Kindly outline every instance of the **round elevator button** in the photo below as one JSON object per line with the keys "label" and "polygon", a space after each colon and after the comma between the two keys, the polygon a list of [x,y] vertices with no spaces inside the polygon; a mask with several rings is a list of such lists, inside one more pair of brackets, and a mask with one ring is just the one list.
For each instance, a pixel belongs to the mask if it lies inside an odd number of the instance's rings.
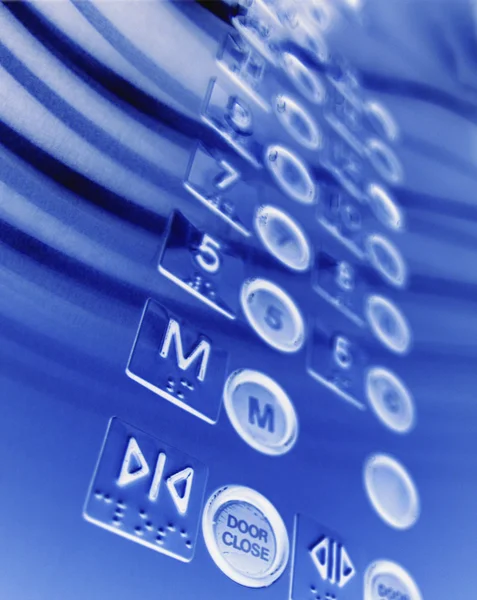
{"label": "round elevator button", "polygon": [[240,584],[248,587],[257,588],[269,586],[283,573],[289,558],[289,541],[285,526],[275,507],[263,496],[256,491],[242,486],[226,486],[216,491],[209,499],[204,510],[202,522],[203,533],[207,548],[217,566],[230,578]]}
{"label": "round elevator button", "polygon": [[265,454],[278,456],[284,454],[292,448],[297,438],[298,428],[296,413],[293,405],[285,391],[272,379],[261,372],[249,369],[242,369],[232,373],[227,380],[224,390],[224,405],[228,416],[237,433],[253,448]]}
{"label": "round elevator button", "polygon": [[385,560],[379,560],[372,563],[368,568],[365,575],[365,579],[364,600],[422,600],[421,594],[416,584],[410,575],[399,565],[393,562]]}

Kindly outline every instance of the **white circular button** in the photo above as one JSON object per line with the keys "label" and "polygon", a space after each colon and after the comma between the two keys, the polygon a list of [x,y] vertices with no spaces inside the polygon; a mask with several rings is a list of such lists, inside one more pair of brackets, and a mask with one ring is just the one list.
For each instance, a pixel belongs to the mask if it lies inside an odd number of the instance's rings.
{"label": "white circular button", "polygon": [[401,380],[385,368],[377,367],[373,367],[368,371],[366,379],[366,393],[369,401],[374,411],[383,424],[396,433],[408,433],[414,425],[415,419],[414,403],[410,394],[406,387]]}
{"label": "white circular button", "polygon": [[244,281],[241,292],[241,305],[247,319],[252,327],[259,336],[272,347],[282,352],[291,353],[299,351],[305,342],[305,327],[302,315],[293,301],[284,290],[275,284],[267,280],[257,278]]}
{"label": "white circular button", "polygon": [[255,217],[255,226],[257,233],[263,244],[272,255],[287,267],[295,271],[305,271],[310,267],[311,259],[311,249],[310,244],[306,235],[299,225],[288,215],[284,212],[273,206],[262,206],[257,209]]}
{"label": "white circular button", "polygon": [[406,284],[407,278],[407,270],[403,259],[400,253],[397,249],[389,240],[378,234],[371,234],[366,240],[366,248],[371,263],[381,276],[385,280],[396,287],[402,287]]}
{"label": "white circular button", "polygon": [[404,218],[401,210],[387,192],[380,186],[372,182],[367,188],[368,202],[377,219],[385,226],[393,230],[401,230],[403,227]]}
{"label": "white circular button", "polygon": [[277,117],[284,129],[297,141],[303,146],[309,149],[318,149],[322,144],[322,137],[317,125],[311,116],[296,102],[284,94],[280,94],[275,98],[274,107]]}
{"label": "white circular button", "polygon": [[365,114],[378,135],[384,134],[384,135],[389,141],[393,142],[397,140],[399,136],[399,129],[392,115],[383,105],[378,102],[372,101],[367,101],[363,107]]}
{"label": "white circular button", "polygon": [[298,430],[298,424],[294,406],[285,392],[274,380],[262,373],[254,370],[246,369],[233,372],[229,377],[224,387],[224,403],[227,414],[236,431],[251,447],[265,454],[272,455],[281,455],[289,451],[293,446],[297,438]]}
{"label": "white circular button", "polygon": [[403,173],[401,165],[398,159],[392,150],[382,142],[380,140],[372,138],[367,141],[366,146],[366,151],[371,163],[377,172],[387,181],[394,184],[399,183],[403,177]]}
{"label": "white circular button", "polygon": [[289,150],[279,145],[270,145],[265,152],[265,163],[276,182],[285,193],[298,202],[305,204],[311,204],[315,202],[317,194],[316,186],[308,171],[307,167],[299,157]]}
{"label": "white circular button", "polygon": [[202,525],[205,542],[209,552],[218,567],[229,577],[236,582],[247,587],[257,588],[269,586],[283,573],[289,558],[289,542],[286,528],[280,515],[270,501],[256,491],[243,486],[226,486],[216,491],[209,499],[203,512]]}
{"label": "white circular button", "polygon": [[384,454],[377,454],[370,457],[365,464],[364,475],[364,481],[367,494],[373,507],[380,517],[389,525],[397,529],[407,529],[413,526],[419,518],[420,510],[420,503],[418,493],[414,483],[404,467],[392,457]]}
{"label": "white circular button", "polygon": [[405,318],[396,306],[386,299],[380,296],[369,296],[366,301],[366,315],[371,328],[376,337],[390,350],[398,354],[403,354],[409,351],[411,343],[411,332],[408,324]]}
{"label": "white circular button", "polygon": [[289,52],[283,52],[281,57],[283,67],[289,78],[299,92],[312,103],[317,104],[323,104],[326,94],[325,88],[319,76],[308,67],[296,56]]}
{"label": "white circular button", "polygon": [[399,565],[393,562],[385,560],[379,560],[372,563],[368,568],[365,575],[364,600],[422,600],[421,594],[416,584],[410,575]]}

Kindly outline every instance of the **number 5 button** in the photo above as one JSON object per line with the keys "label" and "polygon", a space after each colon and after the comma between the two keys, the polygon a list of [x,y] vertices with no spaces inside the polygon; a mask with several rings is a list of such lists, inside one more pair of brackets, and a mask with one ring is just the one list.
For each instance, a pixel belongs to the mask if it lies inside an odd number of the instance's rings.
{"label": "number 5 button", "polygon": [[247,280],[242,286],[241,297],[242,308],[249,323],[258,335],[266,342],[275,349],[285,353],[294,353],[301,349],[305,340],[305,330],[304,321],[301,313],[291,297],[280,287],[268,280],[256,278]]}

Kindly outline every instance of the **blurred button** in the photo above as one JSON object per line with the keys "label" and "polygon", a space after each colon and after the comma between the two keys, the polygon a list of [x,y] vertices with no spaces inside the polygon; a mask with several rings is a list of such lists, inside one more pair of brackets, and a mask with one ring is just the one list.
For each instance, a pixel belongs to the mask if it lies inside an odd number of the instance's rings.
{"label": "blurred button", "polygon": [[364,600],[422,600],[422,597],[417,586],[409,574],[399,564],[384,560],[379,560],[371,564],[368,568],[365,575],[365,589]]}
{"label": "blurred button", "polygon": [[398,159],[392,150],[382,142],[380,140],[372,138],[366,142],[366,152],[371,163],[377,172],[387,181],[393,184],[396,184],[402,181],[403,177],[402,167]]}
{"label": "blurred button", "polygon": [[368,321],[373,332],[383,345],[393,352],[400,354],[404,354],[408,352],[411,344],[411,333],[410,328],[404,316],[396,306],[384,297],[374,295],[369,297],[366,302],[366,313]]}
{"label": "blurred button", "polygon": [[374,367],[369,370],[366,380],[366,391],[368,399],[375,413],[385,426],[398,433],[407,433],[412,429],[415,419],[414,405],[411,395],[403,383],[392,373],[386,369],[379,367]]}
{"label": "blurred button", "polygon": [[275,381],[266,375],[254,370],[245,369],[233,372],[227,380],[224,391],[224,405],[229,418],[237,433],[253,448],[265,454],[272,455],[280,455],[289,451],[293,446],[297,438],[298,430],[298,424],[294,406],[285,392]]}
{"label": "blurred button", "polygon": [[365,488],[372,506],[380,517],[389,525],[397,529],[407,529],[413,526],[419,518],[420,510],[420,502],[417,490],[413,481],[404,467],[392,457],[384,454],[377,454],[372,456],[367,460],[364,471]]}
{"label": "blurred button", "polygon": [[287,353],[297,352],[303,345],[305,338],[305,327],[302,315],[294,302],[282,288],[267,280],[257,278],[248,280],[242,285],[241,298],[242,308],[247,319],[258,335],[271,346],[280,351]]}
{"label": "blurred button", "polygon": [[366,241],[366,249],[371,263],[384,279],[389,283],[397,287],[401,287],[405,285],[407,278],[407,270],[403,259],[400,253],[394,245],[388,240],[382,236],[377,234],[371,234]]}
{"label": "blurred button", "polygon": [[278,260],[290,269],[296,271],[305,271],[309,268],[311,260],[311,248],[306,235],[299,225],[289,216],[285,213],[277,208],[272,206],[260,206],[256,213],[255,220],[255,228],[262,242],[268,251]]}
{"label": "blurred button", "polygon": [[272,145],[266,148],[265,155],[265,163],[276,182],[283,192],[296,201],[305,204],[313,204],[317,199],[317,189],[309,171],[306,165],[298,155],[283,146],[277,145]]}
{"label": "blurred button", "polygon": [[283,573],[289,558],[289,542],[286,528],[277,510],[265,497],[250,488],[239,486],[226,486],[216,491],[209,499],[204,510],[202,524],[205,541],[210,554],[218,567],[230,578],[240,584],[248,587],[257,588],[269,586]]}
{"label": "blurred button", "polygon": [[302,95],[313,104],[322,104],[326,96],[326,90],[318,74],[314,72],[295,55],[285,51],[281,57],[282,65],[291,82]]}
{"label": "blurred button", "polygon": [[291,136],[302,145],[309,149],[318,149],[322,144],[322,136],[317,125],[313,119],[299,104],[289,97],[283,94],[281,94],[276,97],[274,104],[274,108],[278,119],[282,125]]}
{"label": "blurred button", "polygon": [[383,225],[392,230],[401,230],[403,227],[404,218],[401,210],[386,191],[380,186],[372,182],[367,189],[367,196],[369,205],[375,216]]}

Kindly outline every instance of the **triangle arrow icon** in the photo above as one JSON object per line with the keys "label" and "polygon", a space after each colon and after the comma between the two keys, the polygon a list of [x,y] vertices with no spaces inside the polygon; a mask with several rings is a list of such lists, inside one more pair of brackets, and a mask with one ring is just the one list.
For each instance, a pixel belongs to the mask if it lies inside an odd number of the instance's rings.
{"label": "triangle arrow icon", "polygon": [[190,498],[194,473],[194,469],[188,467],[169,477],[166,482],[167,487],[178,511],[182,515],[186,514]]}
{"label": "triangle arrow icon", "polygon": [[131,436],[126,450],[117,484],[122,487],[130,484],[148,475],[150,471],[149,467],[141,451],[135,438]]}
{"label": "triangle arrow icon", "polygon": [[330,557],[330,539],[327,537],[325,537],[316,544],[310,551],[311,557],[322,579],[325,581],[328,579],[328,569]]}
{"label": "triangle arrow icon", "polygon": [[344,586],[355,574],[356,570],[347,552],[343,546],[341,549],[340,574],[338,584],[340,588]]}

